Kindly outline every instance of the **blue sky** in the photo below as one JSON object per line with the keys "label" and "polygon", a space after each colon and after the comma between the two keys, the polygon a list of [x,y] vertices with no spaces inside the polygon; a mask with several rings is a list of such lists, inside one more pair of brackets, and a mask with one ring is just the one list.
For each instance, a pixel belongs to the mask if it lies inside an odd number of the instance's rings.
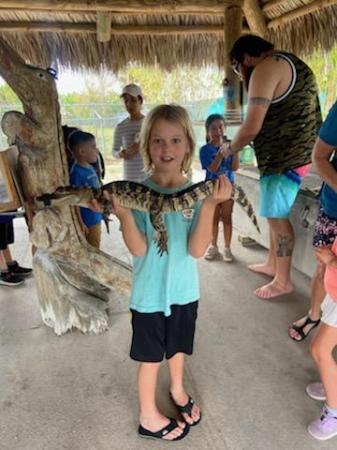
{"label": "blue sky", "polygon": [[69,70],[67,71],[60,71],[58,75],[57,86],[59,94],[66,94],[70,92],[79,92],[83,91],[85,85],[84,81],[84,77],[82,74],[74,72]]}

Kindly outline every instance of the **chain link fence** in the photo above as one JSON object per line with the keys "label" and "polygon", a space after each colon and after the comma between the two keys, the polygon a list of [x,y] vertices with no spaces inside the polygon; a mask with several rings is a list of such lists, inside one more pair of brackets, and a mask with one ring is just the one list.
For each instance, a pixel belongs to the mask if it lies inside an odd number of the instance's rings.
{"label": "chain link fence", "polygon": [[[96,139],[97,145],[104,157],[107,166],[115,166],[108,170],[116,175],[121,174],[121,161],[116,161],[112,156],[112,150],[114,134],[114,130],[117,124],[128,116],[123,105],[118,105],[102,103],[84,103],[82,104],[61,104],[61,109],[62,123],[80,128],[95,135]],[[192,120],[198,150],[205,143],[205,120],[209,114],[218,113],[223,114],[223,98],[217,98],[183,105],[187,110]],[[0,116],[2,117],[5,112],[13,110],[22,112],[22,108],[21,104],[0,104]],[[242,162],[247,163],[251,163],[254,157],[252,149],[248,148],[242,153]],[[232,123],[227,128],[227,135],[231,138],[237,129],[238,123]],[[1,149],[8,148],[7,137],[0,130],[0,141]],[[155,106],[147,104],[143,109],[145,114]],[[233,111],[233,115],[238,117],[238,111]],[[198,151],[196,151],[196,167],[198,159]]]}

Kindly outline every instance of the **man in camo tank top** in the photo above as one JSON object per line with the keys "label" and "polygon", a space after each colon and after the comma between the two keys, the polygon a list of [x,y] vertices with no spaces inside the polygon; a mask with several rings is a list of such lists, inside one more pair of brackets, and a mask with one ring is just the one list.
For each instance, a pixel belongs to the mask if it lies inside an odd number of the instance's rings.
{"label": "man in camo tank top", "polygon": [[273,44],[255,35],[244,35],[236,41],[230,53],[233,69],[243,80],[248,92],[248,109],[246,117],[230,144],[224,144],[222,151],[228,156],[240,151],[249,143],[253,143],[260,173],[260,216],[267,218],[270,230],[270,246],[267,260],[263,263],[248,266],[252,271],[268,275],[272,281],[254,291],[259,298],[267,299],[290,293],[294,290],[290,277],[291,261],[294,245],[294,233],[289,217],[291,208],[295,201],[302,180],[309,170],[311,161],[311,154],[321,122],[321,117],[316,80],[311,70],[306,64],[293,54],[275,50]]}

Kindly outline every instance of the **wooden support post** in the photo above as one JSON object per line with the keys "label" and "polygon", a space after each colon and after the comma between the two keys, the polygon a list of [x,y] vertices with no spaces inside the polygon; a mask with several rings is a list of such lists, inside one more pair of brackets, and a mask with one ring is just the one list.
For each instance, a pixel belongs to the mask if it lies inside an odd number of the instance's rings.
{"label": "wooden support post", "polygon": [[243,6],[243,11],[250,29],[252,33],[259,35],[263,37],[267,36],[268,31],[265,18],[262,13],[258,0],[245,0]]}
{"label": "wooden support post", "polygon": [[111,17],[112,19],[111,13],[107,12],[102,12],[98,11],[97,14],[97,25],[96,23],[97,31],[97,40],[100,42],[106,42],[110,41],[111,37]]}
{"label": "wooden support post", "polygon": [[225,118],[229,121],[235,121],[238,119],[237,114],[240,109],[240,81],[237,75],[234,74],[229,57],[229,53],[235,41],[241,36],[242,30],[242,24],[243,14],[241,6],[235,5],[229,3],[225,8],[224,27],[224,38],[225,60],[224,68],[225,70],[225,77],[227,81],[227,86],[224,86]]}

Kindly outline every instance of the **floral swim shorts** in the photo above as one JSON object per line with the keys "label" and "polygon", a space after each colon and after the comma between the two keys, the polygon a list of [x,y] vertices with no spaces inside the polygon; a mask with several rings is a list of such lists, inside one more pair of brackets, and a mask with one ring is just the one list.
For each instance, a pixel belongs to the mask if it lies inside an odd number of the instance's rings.
{"label": "floral swim shorts", "polygon": [[320,208],[320,211],[314,227],[313,246],[316,247],[327,246],[331,246],[337,236],[337,219],[334,219],[325,214],[322,208]]}

